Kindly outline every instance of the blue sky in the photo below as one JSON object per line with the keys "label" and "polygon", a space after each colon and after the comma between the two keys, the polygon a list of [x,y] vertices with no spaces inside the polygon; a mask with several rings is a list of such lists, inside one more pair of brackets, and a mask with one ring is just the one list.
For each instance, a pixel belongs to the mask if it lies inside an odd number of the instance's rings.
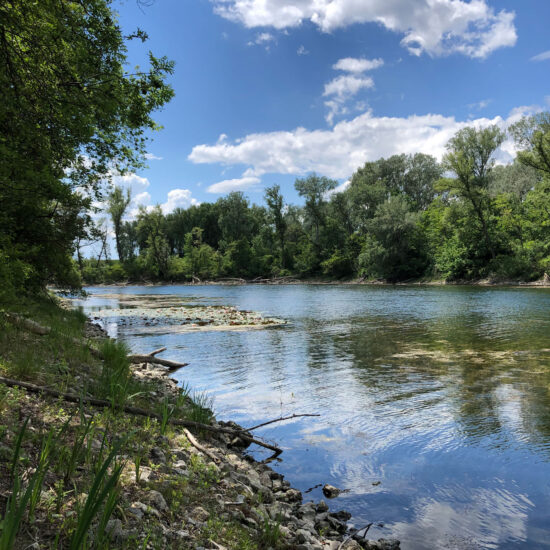
{"label": "blue sky", "polygon": [[[464,125],[496,123],[504,127],[524,114],[550,108],[550,36],[546,27],[550,18],[550,2],[539,0],[237,0],[157,0],[141,8],[132,0],[114,4],[125,32],[142,27],[151,37],[146,44],[132,43],[128,56],[132,65],[145,64],[147,49],[175,60],[177,66],[171,81],[177,95],[156,118],[165,128],[153,136],[149,169],[115,180],[132,188],[135,206],[161,204],[165,212],[199,202],[213,201],[233,190],[243,190],[252,202],[262,203],[264,187],[278,182],[288,202],[299,202],[293,187],[294,179],[314,170],[344,183],[358,166],[369,160],[397,153],[425,152],[440,157],[449,138]],[[510,161],[515,151],[509,141],[498,154],[501,161]]]}

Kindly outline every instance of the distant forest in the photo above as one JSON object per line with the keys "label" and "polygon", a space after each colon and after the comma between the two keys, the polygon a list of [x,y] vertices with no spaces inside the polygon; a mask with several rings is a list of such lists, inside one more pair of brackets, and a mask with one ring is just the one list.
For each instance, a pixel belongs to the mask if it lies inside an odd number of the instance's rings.
{"label": "distant forest", "polygon": [[[426,154],[400,155],[367,163],[355,172],[345,190],[335,192],[338,182],[315,174],[295,181],[295,187],[305,206],[287,204],[277,184],[265,189],[263,206],[252,204],[238,191],[211,203],[204,203],[164,215],[159,206],[148,210],[142,208],[135,220],[122,222],[131,198],[119,187],[107,197],[107,211],[115,233],[118,261],[104,258],[84,259],[77,245],[78,268],[87,283],[107,283],[127,280],[180,281],[213,280],[226,277],[251,279],[291,276],[302,278],[349,279],[359,277],[394,282],[418,279],[471,280],[490,277],[496,280],[533,280],[541,277],[550,267],[550,113],[544,113],[523,120],[508,130],[523,149],[511,165],[495,165],[494,154],[505,138],[505,133],[495,126],[481,129],[464,128],[447,143],[447,152],[441,163]],[[103,243],[107,240],[106,226],[103,230]]]}
{"label": "distant forest", "polygon": [[[537,279],[550,269],[550,112],[524,118],[507,130],[517,144],[517,158],[509,166],[495,166],[494,156],[506,136],[497,126],[461,129],[449,142],[441,162],[426,154],[400,155],[367,163],[354,173],[346,190],[336,192],[337,181],[313,174],[296,180],[295,186],[304,206],[287,205],[277,184],[265,190],[264,206],[253,205],[240,193],[164,215],[159,207],[141,210],[134,221],[126,221],[130,198],[124,190],[110,186],[109,179],[115,174],[135,173],[144,167],[150,132],[160,129],[152,116],[170,101],[175,93],[167,81],[175,68],[172,60],[149,53],[149,62],[137,72],[128,72],[127,43],[147,41],[147,34],[142,29],[125,36],[107,2],[100,0],[83,4],[47,1],[0,4],[0,90],[0,298],[43,290],[50,283],[66,289],[79,289],[84,281],[90,283],[127,281],[190,281],[236,277],[251,279],[289,276],[338,280],[358,277],[396,281],[419,279],[469,280],[486,277],[501,279]],[[97,223],[97,204],[106,204],[111,227]],[[83,258],[83,245],[98,242],[98,258]],[[115,230],[116,254],[106,255],[109,231]]]}

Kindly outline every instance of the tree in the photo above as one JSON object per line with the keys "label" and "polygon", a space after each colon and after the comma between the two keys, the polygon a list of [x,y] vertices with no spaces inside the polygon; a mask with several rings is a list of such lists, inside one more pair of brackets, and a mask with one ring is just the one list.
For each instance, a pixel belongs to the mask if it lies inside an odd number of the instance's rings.
{"label": "tree", "polygon": [[284,202],[282,194],[280,192],[280,185],[274,185],[265,189],[265,199],[269,210],[270,220],[274,225],[276,234],[279,241],[280,251],[280,263],[282,268],[285,269],[285,241],[287,225],[284,215]]}
{"label": "tree", "polygon": [[443,158],[443,168],[456,174],[456,179],[444,179],[444,188],[450,189],[470,203],[481,226],[485,245],[492,258],[496,256],[495,249],[488,224],[488,215],[487,210],[490,204],[490,198],[487,192],[489,186],[491,171],[494,165],[494,153],[505,139],[505,133],[495,125],[480,129],[469,127],[459,130],[447,144],[447,153]]}
{"label": "tree", "polygon": [[159,129],[150,114],[168,102],[174,93],[164,80],[173,70],[173,62],[149,55],[149,69],[131,74],[125,72],[127,40],[147,38],[142,30],[125,37],[107,0],[42,0],[38,2],[11,0],[0,4],[0,88],[3,94],[0,109],[0,201],[0,245],[5,255],[28,266],[26,288],[41,287],[50,280],[62,284],[72,284],[66,276],[70,267],[75,238],[81,230],[79,218],[101,196],[101,185],[113,175],[142,167],[147,143],[144,131]]}
{"label": "tree", "polygon": [[523,150],[518,153],[518,160],[525,165],[536,169],[550,176],[550,112],[543,112],[529,117],[525,117],[515,124],[511,126],[510,131],[516,142]]}
{"label": "tree", "polygon": [[123,247],[122,228],[122,219],[131,200],[130,190],[126,189],[126,194],[120,186],[116,186],[107,198],[107,212],[110,214],[114,229],[115,235],[116,247],[119,260],[122,262],[127,259],[127,254]]}
{"label": "tree", "polygon": [[169,260],[170,252],[165,230],[165,219],[159,204],[150,211],[146,211],[145,207],[141,206],[138,214],[138,229],[146,238],[146,257],[149,268],[153,274],[163,279],[167,278],[169,271]]}
{"label": "tree", "polygon": [[313,243],[318,246],[320,229],[324,222],[325,215],[324,208],[326,204],[325,198],[328,192],[336,188],[338,182],[323,176],[318,176],[314,173],[303,179],[296,179],[295,184],[295,188],[300,196],[305,198],[305,210],[307,221],[313,230]]}
{"label": "tree", "polygon": [[220,214],[219,213],[218,223],[221,230],[222,238],[228,243],[249,237],[251,233],[251,218],[249,214],[249,204],[242,192],[231,192],[228,196],[220,199],[217,202]]}

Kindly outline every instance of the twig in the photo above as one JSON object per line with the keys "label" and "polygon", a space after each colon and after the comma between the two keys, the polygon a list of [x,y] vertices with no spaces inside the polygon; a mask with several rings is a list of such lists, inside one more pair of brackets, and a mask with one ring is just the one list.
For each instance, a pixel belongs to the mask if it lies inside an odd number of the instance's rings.
{"label": "twig", "polygon": [[352,534],[345,538],[340,545],[339,544],[338,550],[342,550],[349,540],[350,540],[358,533],[363,530],[365,530],[365,532],[362,537],[364,540],[367,534],[370,527],[374,524],[371,522],[367,524],[367,525],[356,531]]}
{"label": "twig", "polygon": [[270,424],[283,421],[300,417],[318,417],[322,415],[318,414],[293,414],[293,415],[285,417],[281,417],[273,420],[268,421],[250,428],[247,428],[246,431],[251,431]]}
{"label": "twig", "polygon": [[[62,399],[69,402],[85,404],[103,408],[110,408],[113,404],[109,401],[88,397],[83,397],[72,394],[64,393],[59,391],[25,382],[11,379],[0,376],[0,382],[11,387],[20,387],[34,393],[41,393]],[[217,433],[227,433],[268,449],[274,452],[273,459],[282,453],[282,449],[274,445],[269,444],[255,438],[247,434],[243,431],[222,427],[217,427],[189,420],[179,419],[169,419],[168,422],[173,425],[207,431]],[[124,406],[119,409],[126,413],[135,415],[155,418],[161,421],[163,420],[161,415],[141,408],[130,406]]]}
{"label": "twig", "polygon": [[217,464],[220,462],[220,459],[215,455],[203,446],[199,444],[190,432],[185,428],[183,428],[183,431],[192,446],[206,455],[210,458]]}

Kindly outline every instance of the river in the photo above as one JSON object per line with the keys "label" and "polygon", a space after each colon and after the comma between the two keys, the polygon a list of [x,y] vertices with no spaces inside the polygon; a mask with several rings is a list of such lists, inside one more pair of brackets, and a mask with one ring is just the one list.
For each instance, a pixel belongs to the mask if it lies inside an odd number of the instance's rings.
{"label": "river", "polygon": [[[550,548],[550,290],[538,288],[493,288],[438,286],[402,286],[304,285],[270,286],[248,285],[236,286],[87,287],[90,297],[82,304],[92,316],[98,309],[117,305],[117,299],[101,297],[105,294],[177,294],[202,304],[225,304],[289,320],[284,327],[239,332],[149,333],[123,324],[116,318],[104,319],[109,332],[127,341],[134,352],[149,351],[162,346],[169,347],[163,357],[190,363],[175,376],[191,388],[209,393],[214,399],[214,409],[218,419],[232,419],[246,426],[291,413],[317,413],[322,415],[269,426],[256,432],[286,450],[274,467],[301,491],[327,482],[347,491],[329,503],[332,509],[348,509],[357,528],[373,521],[368,538],[398,537],[404,550],[500,548]],[[306,494],[304,498],[323,499],[320,487]]]}

